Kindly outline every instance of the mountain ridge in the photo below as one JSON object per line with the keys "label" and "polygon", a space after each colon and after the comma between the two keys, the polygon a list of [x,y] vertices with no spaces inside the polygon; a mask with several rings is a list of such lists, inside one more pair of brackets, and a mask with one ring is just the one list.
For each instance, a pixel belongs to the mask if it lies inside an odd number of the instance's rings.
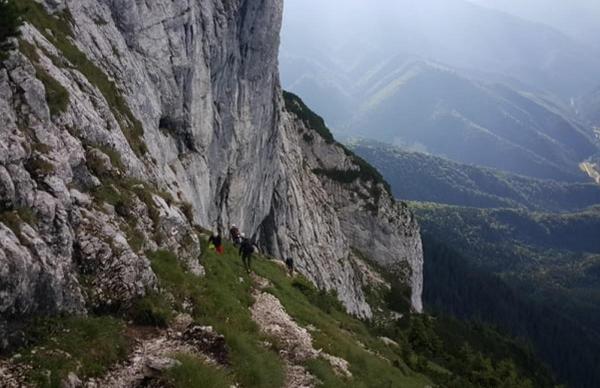
{"label": "mountain ridge", "polygon": [[445,203],[451,205],[486,208],[522,208],[534,211],[548,211],[561,212],[583,210],[600,202],[600,187],[594,183],[568,183],[550,180],[540,180],[524,176],[507,173],[481,166],[463,164],[435,156],[365,139],[349,139],[345,143],[355,152],[371,163],[391,182],[393,192],[396,197],[414,201]]}

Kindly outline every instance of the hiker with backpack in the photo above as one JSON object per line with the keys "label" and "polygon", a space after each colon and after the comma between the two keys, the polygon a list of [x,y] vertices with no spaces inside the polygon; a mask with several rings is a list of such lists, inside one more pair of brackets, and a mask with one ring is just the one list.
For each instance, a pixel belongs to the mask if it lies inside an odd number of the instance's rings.
{"label": "hiker with backpack", "polygon": [[209,248],[214,247],[215,250],[218,255],[222,255],[224,252],[224,247],[222,242],[222,238],[220,229],[218,229],[216,234],[214,233],[211,235],[208,241],[209,243]]}
{"label": "hiker with backpack", "polygon": [[292,257],[288,257],[285,261],[286,267],[287,267],[289,276],[292,277],[294,276],[294,261]]}
{"label": "hiker with backpack", "polygon": [[239,250],[239,254],[242,259],[245,268],[248,274],[251,272],[251,263],[252,255],[255,251],[255,244],[252,243],[250,239],[246,238],[242,232],[241,236],[241,242]]}
{"label": "hiker with backpack", "polygon": [[239,228],[234,224],[232,224],[230,230],[230,238],[234,245],[238,246],[241,242],[242,238]]}

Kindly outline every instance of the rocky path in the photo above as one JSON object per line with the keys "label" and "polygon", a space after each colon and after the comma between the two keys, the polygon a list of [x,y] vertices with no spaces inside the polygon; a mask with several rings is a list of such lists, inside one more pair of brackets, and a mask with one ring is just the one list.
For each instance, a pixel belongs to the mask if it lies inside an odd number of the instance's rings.
{"label": "rocky path", "polygon": [[257,290],[254,295],[255,302],[251,310],[253,319],[257,322],[262,331],[276,340],[278,344],[281,348],[280,355],[286,365],[286,373],[285,388],[306,388],[315,387],[316,383],[315,377],[310,374],[302,365],[303,362],[318,357],[318,352],[312,347],[312,338],[306,329],[300,327],[285,311],[279,300],[271,294]]}
{"label": "rocky path", "polygon": [[13,362],[12,360],[0,360],[0,388],[20,388],[24,386],[22,383],[25,369],[18,364]]}
{"label": "rocky path", "polygon": [[262,291],[270,285],[268,280],[254,275],[254,280],[257,287],[254,293],[255,302],[251,309],[253,319],[259,326],[264,333],[275,339],[281,349],[280,354],[286,365],[286,373],[285,388],[311,388],[316,386],[318,380],[304,368],[303,363],[308,360],[320,357],[328,361],[333,367],[335,372],[349,378],[353,375],[348,371],[349,365],[347,361],[315,349],[312,342],[312,337],[308,330],[298,325],[288,314],[279,300],[273,295]]}
{"label": "rocky path", "polygon": [[127,361],[117,366],[101,379],[91,379],[80,386],[76,379],[69,379],[72,387],[83,386],[87,388],[116,387],[135,387],[152,385],[152,381],[156,379],[162,371],[177,365],[178,361],[172,358],[172,354],[183,353],[195,353],[193,348],[179,340],[175,339],[163,334],[155,338],[140,341],[135,348]]}
{"label": "rocky path", "polygon": [[[193,325],[193,320],[189,315],[183,314],[177,317],[170,328],[166,330],[151,330],[129,327],[129,336],[135,339],[135,344],[127,360],[114,366],[102,378],[95,378],[83,381],[72,372],[60,385],[64,388],[143,388],[162,387],[160,377],[164,371],[180,364],[173,356],[180,353],[193,354],[215,365],[226,365],[228,361],[228,353],[224,337],[218,334],[210,327],[199,326]],[[28,386],[23,383],[28,367],[12,360],[0,360],[0,388],[22,388]]]}
{"label": "rocky path", "polygon": [[[130,328],[129,336],[135,339],[135,344],[127,360],[113,367],[102,377],[82,381],[73,373],[63,382],[63,388],[102,388],[107,387],[130,388],[149,388],[161,386],[160,377],[164,371],[180,363],[172,356],[179,353],[193,354],[215,365],[228,365],[228,352],[224,337],[218,334],[210,327],[195,326],[191,317],[185,313],[177,317],[167,330],[144,330],[140,328]],[[277,298],[264,290],[270,286],[269,281],[258,276],[253,277],[256,287],[253,292],[255,302],[251,308],[252,317],[264,333],[273,338],[280,350],[279,354],[286,366],[286,375],[284,388],[314,388],[319,380],[303,367],[306,361],[320,357],[330,363],[336,373],[347,378],[352,378],[347,361],[323,352],[314,348],[310,332],[294,321]],[[23,379],[27,367],[12,360],[0,360],[0,388],[24,388]]]}
{"label": "rocky path", "polygon": [[179,353],[193,354],[204,359],[208,362],[217,365],[225,365],[229,361],[224,337],[218,334],[210,327],[194,326],[192,318],[185,313],[177,317],[170,328],[153,337],[139,340],[136,346],[129,356],[128,360],[114,368],[101,379],[91,379],[82,386],[86,388],[121,387],[125,388],[150,387],[160,387],[158,377],[166,370],[180,364],[173,356]]}

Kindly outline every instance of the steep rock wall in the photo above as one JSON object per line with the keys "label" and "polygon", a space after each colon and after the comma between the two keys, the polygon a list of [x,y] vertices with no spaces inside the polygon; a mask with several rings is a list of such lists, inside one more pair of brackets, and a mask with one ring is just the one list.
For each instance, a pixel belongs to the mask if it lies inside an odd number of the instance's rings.
{"label": "steep rock wall", "polygon": [[158,0],[150,2],[129,0],[53,0],[43,4],[56,16],[48,16],[31,1],[37,16],[24,26],[18,49],[0,67],[0,311],[5,325],[28,315],[116,308],[155,286],[155,278],[144,252],[161,248],[173,250],[197,273],[203,272],[197,261],[200,243],[190,221],[212,228],[237,223],[248,235],[253,235],[268,252],[277,257],[295,256],[299,270],[323,288],[334,290],[350,311],[365,318],[371,315],[355,269],[353,249],[357,249],[376,262],[396,272],[412,288],[412,305],[421,311],[422,257],[418,227],[407,208],[393,202],[383,188],[373,190],[374,183],[357,179],[346,185],[314,172],[326,168],[358,169],[357,164],[341,147],[315,136],[309,143],[302,134],[313,130],[285,108],[278,80],[277,57],[282,10],[282,0]]}

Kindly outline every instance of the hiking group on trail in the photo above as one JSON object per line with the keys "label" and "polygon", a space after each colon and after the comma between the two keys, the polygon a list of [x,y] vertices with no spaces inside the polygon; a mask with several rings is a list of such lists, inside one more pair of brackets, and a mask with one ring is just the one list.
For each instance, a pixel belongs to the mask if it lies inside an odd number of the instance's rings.
{"label": "hiking group on trail", "polygon": [[[231,241],[238,249],[238,253],[242,261],[245,270],[248,274],[252,271],[251,264],[254,253],[259,251],[258,247],[251,239],[246,237],[235,224],[232,224],[229,230],[229,236]],[[217,228],[215,233],[214,231],[208,239],[209,249],[214,249],[218,255],[224,255],[224,249],[223,238],[221,228]],[[288,257],[285,262],[289,276],[294,277],[294,258]]]}
{"label": "hiking group on trail", "polygon": [[[240,232],[239,228],[234,223],[230,229],[230,239],[234,245],[234,246],[239,247],[239,255],[241,258],[245,269],[249,274],[251,271],[251,262],[253,253],[259,249],[250,239],[245,237],[245,234]],[[214,249],[218,255],[224,255],[224,250],[223,239],[221,229],[217,227],[217,231],[212,233],[208,240],[209,245],[209,249]]]}

